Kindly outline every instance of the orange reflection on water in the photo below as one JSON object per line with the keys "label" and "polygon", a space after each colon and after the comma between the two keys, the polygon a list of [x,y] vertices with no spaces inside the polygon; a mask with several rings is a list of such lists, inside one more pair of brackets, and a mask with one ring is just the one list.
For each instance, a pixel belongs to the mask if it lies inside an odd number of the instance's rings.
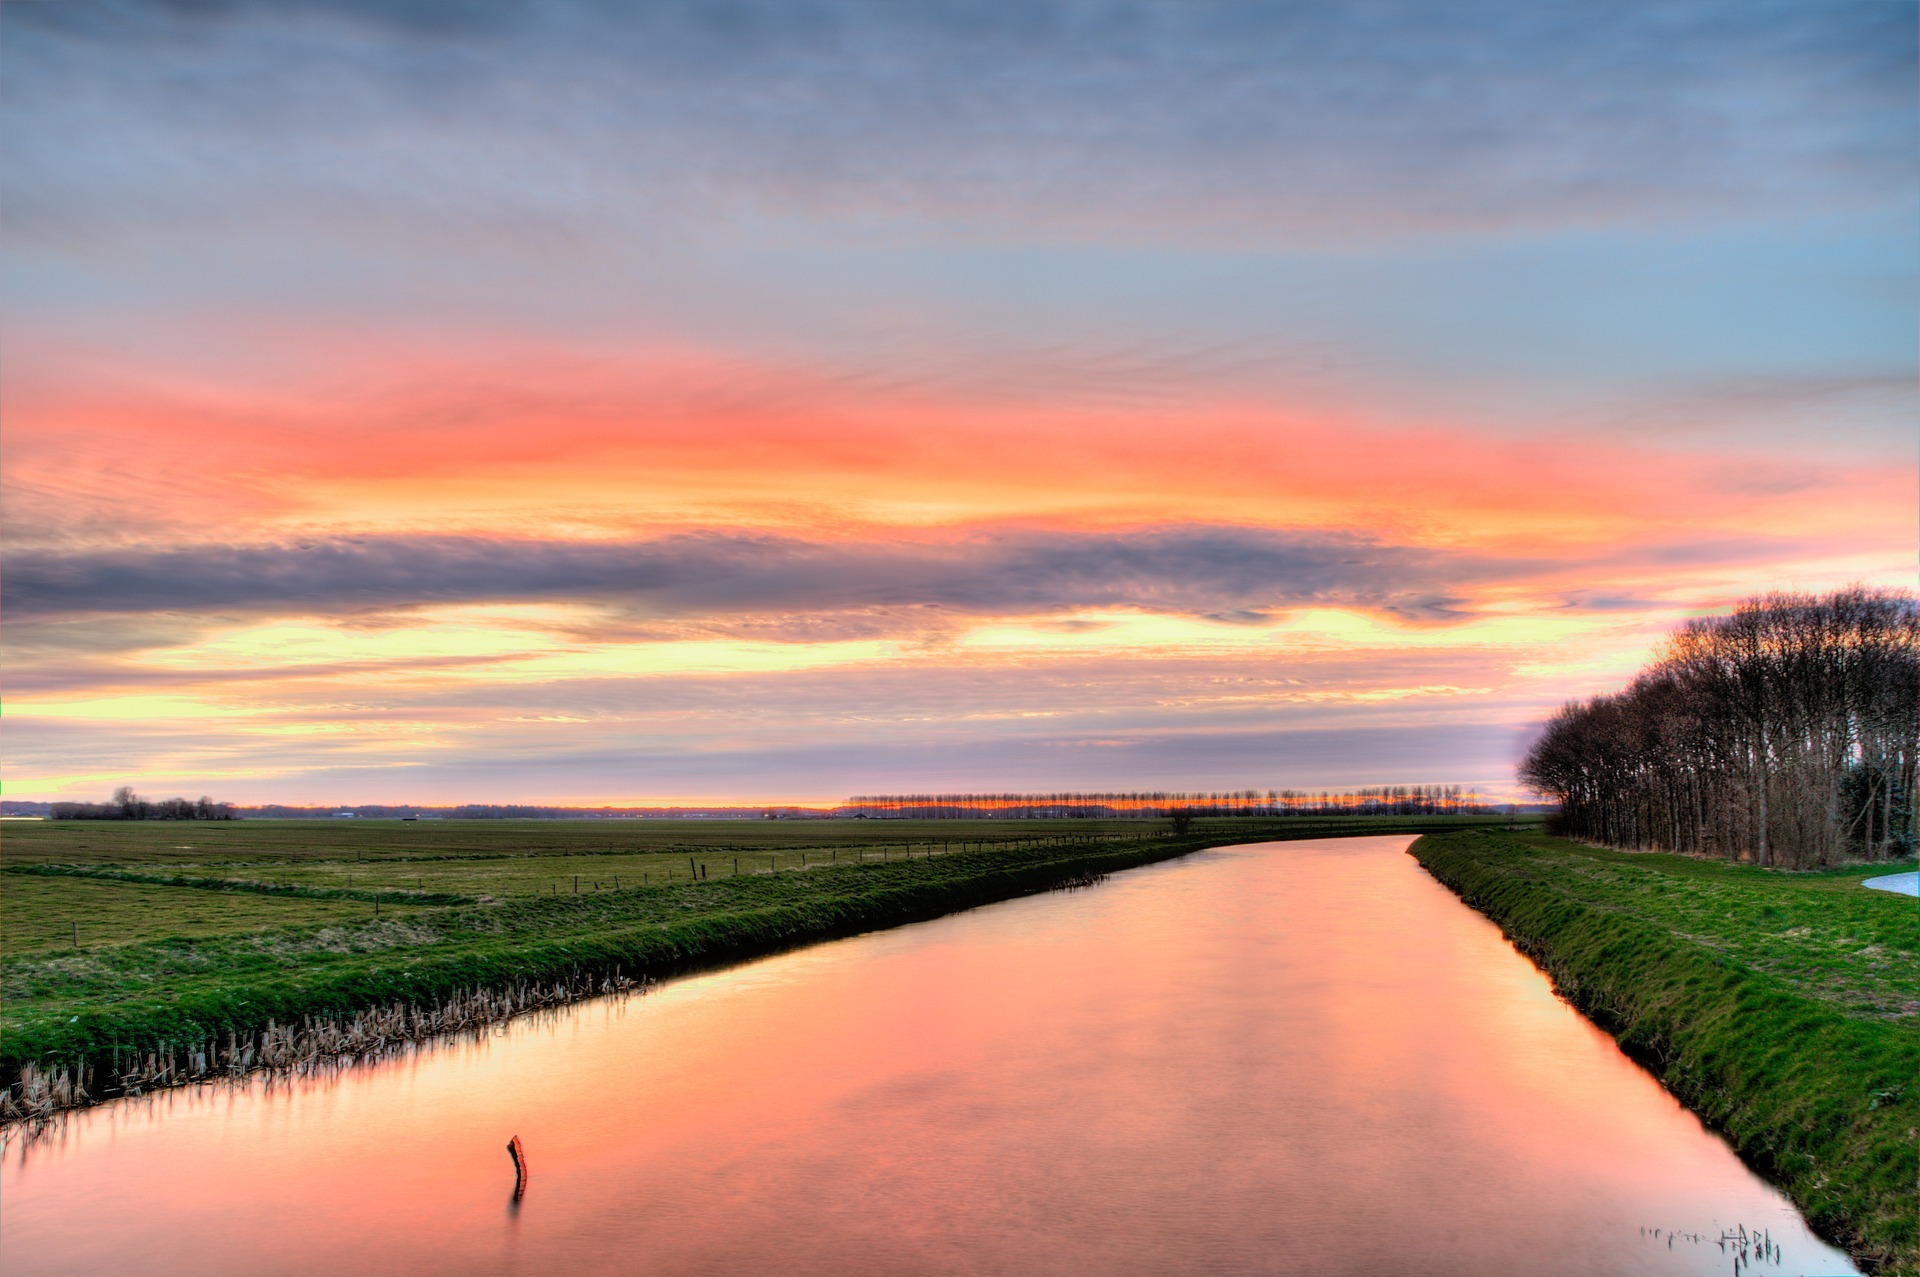
{"label": "orange reflection on water", "polygon": [[[9,1273],[630,1273],[780,1272],[1706,1274],[1732,1271],[1712,1240],[1723,1227],[1769,1228],[1784,1258],[1742,1272],[1852,1272],[1843,1258],[1811,1237],[1785,1203],[1595,1029],[1555,998],[1535,968],[1403,854],[1405,837],[1233,848],[1127,874],[1093,890],[1021,900],[676,982],[643,999],[591,1004],[478,1044],[461,1044],[325,1081],[110,1106],[78,1119],[63,1137],[8,1153],[0,1267]],[[517,1206],[506,1139],[523,1138],[534,1174]],[[1710,1240],[1670,1244],[1675,1227]]]}

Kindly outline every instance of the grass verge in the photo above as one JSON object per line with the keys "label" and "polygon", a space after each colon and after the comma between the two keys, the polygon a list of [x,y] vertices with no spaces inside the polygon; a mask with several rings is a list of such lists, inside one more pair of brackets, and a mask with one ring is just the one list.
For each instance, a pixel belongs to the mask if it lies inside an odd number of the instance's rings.
{"label": "grass verge", "polygon": [[1411,851],[1425,868],[1493,921],[1547,972],[1563,995],[1608,1031],[1690,1108],[1723,1133],[1751,1166],[1784,1189],[1817,1230],[1843,1245],[1867,1271],[1908,1274],[1920,1271],[1920,1161],[1920,971],[1914,960],[1920,917],[1912,899],[1860,889],[1858,881],[1901,865],[1800,876],[1666,855],[1609,851],[1542,836],[1476,830],[1427,835]]}

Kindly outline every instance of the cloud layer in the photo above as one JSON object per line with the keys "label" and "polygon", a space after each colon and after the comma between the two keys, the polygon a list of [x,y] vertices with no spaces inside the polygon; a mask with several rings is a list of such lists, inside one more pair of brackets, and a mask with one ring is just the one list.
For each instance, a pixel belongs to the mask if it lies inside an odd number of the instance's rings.
{"label": "cloud layer", "polygon": [[297,545],[169,547],[60,554],[27,552],[10,557],[4,583],[5,613],[21,620],[63,613],[232,612],[321,614],[469,602],[596,601],[629,609],[635,616],[670,619],[872,612],[889,609],[934,609],[976,616],[1047,616],[1089,609],[1128,608],[1250,620],[1301,605],[1359,607],[1430,619],[1446,616],[1449,588],[1488,571],[1471,560],[1354,535],[1205,526],[1135,530],[1107,535],[1007,530],[954,543],[893,544],[817,543],[788,536],[709,533],[630,543],[500,541],[458,537],[354,538]]}
{"label": "cloud layer", "polygon": [[22,5],[11,17],[6,187],[14,233],[80,240],[149,223],[181,235],[275,220],[326,233],[535,230],[564,237],[795,208],[960,215],[1080,237],[1096,226],[1132,233],[1349,236],[1418,228],[1479,229],[1656,220],[1765,203],[1799,213],[1902,195],[1916,136],[1911,111],[1914,26],[1899,5],[1770,2],[1612,5],[875,3],[870,0],[612,5],[583,0],[487,5],[328,3],[119,3]]}

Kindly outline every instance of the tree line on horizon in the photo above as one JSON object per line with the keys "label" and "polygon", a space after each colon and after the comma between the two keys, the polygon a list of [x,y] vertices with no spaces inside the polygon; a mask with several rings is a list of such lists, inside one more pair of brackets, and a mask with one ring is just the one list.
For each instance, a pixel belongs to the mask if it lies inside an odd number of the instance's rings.
{"label": "tree line on horizon", "polygon": [[518,804],[464,804],[444,807],[409,804],[302,805],[268,804],[245,806],[202,798],[196,801],[177,798],[154,802],[138,798],[129,787],[122,787],[108,803],[7,800],[0,804],[0,815],[41,816],[50,820],[126,820],[130,819],[317,820],[346,815],[367,819],[498,820],[566,820],[654,818],[721,818],[826,817],[829,811],[788,806],[769,807],[765,805],[677,807],[576,807]]}
{"label": "tree line on horizon", "polygon": [[1181,813],[1190,816],[1368,815],[1477,814],[1492,810],[1479,801],[1478,795],[1459,785],[1381,785],[1342,791],[1306,791],[1287,789],[1208,791],[1081,791],[870,795],[853,796],[836,811],[840,814],[887,818],[944,819],[948,818],[1155,817]]}
{"label": "tree line on horizon", "polygon": [[120,786],[107,803],[55,802],[49,806],[49,820],[236,820],[236,811],[231,803],[217,802],[205,796],[195,800],[180,798],[149,800],[140,798],[130,786]]}
{"label": "tree line on horizon", "polygon": [[423,806],[411,804],[337,804],[315,805],[261,804],[237,809],[243,818],[278,820],[324,819],[340,815],[371,819],[416,819],[422,816],[446,820],[510,820],[557,819],[602,813],[612,809],[594,810],[523,804],[465,804],[453,806]]}
{"label": "tree line on horizon", "polygon": [[1911,853],[1915,846],[1916,737],[1920,735],[1920,606],[1912,593],[1852,586],[1826,595],[1775,592],[1741,603],[1731,614],[1688,621],[1670,637],[1658,660],[1620,692],[1567,704],[1551,718],[1520,769],[1521,781],[1558,801],[1563,832],[1614,847],[1676,850],[1787,868],[1817,867],[1857,856],[1875,860]]}

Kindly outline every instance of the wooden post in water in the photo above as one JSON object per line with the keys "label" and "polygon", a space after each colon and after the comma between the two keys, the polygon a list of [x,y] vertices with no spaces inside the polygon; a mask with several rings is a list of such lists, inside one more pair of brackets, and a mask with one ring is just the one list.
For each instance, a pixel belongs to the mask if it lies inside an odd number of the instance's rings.
{"label": "wooden post in water", "polygon": [[520,1138],[516,1135],[510,1138],[507,1147],[515,1169],[516,1179],[514,1197],[517,1201],[524,1193],[529,1172],[523,1147]]}

